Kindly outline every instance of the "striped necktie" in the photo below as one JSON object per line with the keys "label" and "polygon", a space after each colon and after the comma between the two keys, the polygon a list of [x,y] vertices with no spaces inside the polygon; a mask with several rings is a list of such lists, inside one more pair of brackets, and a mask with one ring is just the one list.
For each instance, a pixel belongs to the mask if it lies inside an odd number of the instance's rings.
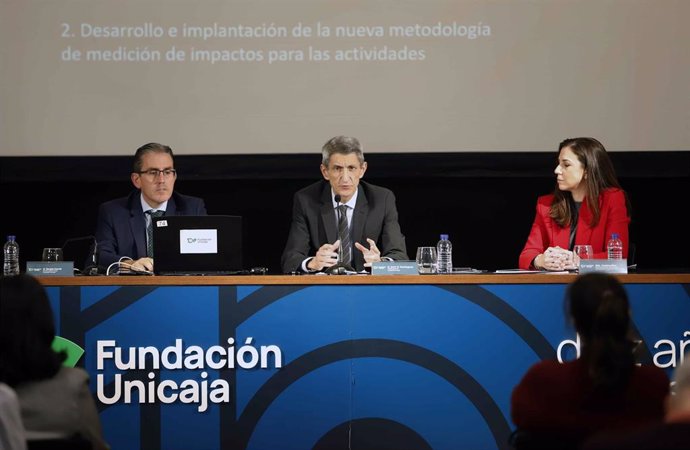
{"label": "striped necktie", "polygon": [[146,214],[150,216],[150,220],[147,221],[147,225],[146,229],[147,235],[147,257],[153,258],[154,254],[153,243],[153,222],[155,219],[164,215],[165,211],[161,210],[154,211],[153,209],[146,211]]}
{"label": "striped necktie", "polygon": [[338,236],[340,240],[340,247],[342,250],[342,258],[341,263],[349,265],[351,263],[352,249],[352,242],[347,217],[347,205],[338,205]]}

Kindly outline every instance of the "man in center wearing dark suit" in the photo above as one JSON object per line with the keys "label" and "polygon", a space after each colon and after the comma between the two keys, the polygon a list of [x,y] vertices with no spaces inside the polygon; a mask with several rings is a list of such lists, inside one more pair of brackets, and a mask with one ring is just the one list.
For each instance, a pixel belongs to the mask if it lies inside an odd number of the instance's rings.
{"label": "man in center wearing dark suit", "polygon": [[400,229],[394,194],[390,190],[361,181],[367,168],[359,141],[351,137],[338,136],[329,140],[322,148],[322,162],[320,169],[324,179],[297,192],[294,197],[292,222],[286,246],[281,259],[282,270],[286,273],[295,272],[316,272],[325,270],[337,264],[339,256],[345,259],[342,263],[350,265],[357,271],[364,271],[365,264],[383,260],[407,260],[405,240]]}
{"label": "man in center wearing dark suit", "polygon": [[124,267],[137,271],[153,271],[152,220],[163,215],[207,215],[203,199],[184,195],[174,192],[174,185],[178,174],[174,168],[173,153],[169,146],[156,143],[148,143],[137,149],[134,159],[131,181],[136,189],[128,196],[103,203],[99,208],[96,232],[98,248],[99,265],[106,267],[119,260],[129,265]]}

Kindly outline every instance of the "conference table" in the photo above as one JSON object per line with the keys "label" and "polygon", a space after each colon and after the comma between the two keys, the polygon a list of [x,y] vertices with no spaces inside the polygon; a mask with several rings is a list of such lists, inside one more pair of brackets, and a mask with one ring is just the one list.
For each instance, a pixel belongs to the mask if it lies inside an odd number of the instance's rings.
{"label": "conference table", "polygon": [[[56,318],[57,334],[86,350],[77,364],[89,372],[106,439],[114,449],[331,449],[335,448],[478,449],[505,449],[514,426],[510,417],[510,392],[531,365],[542,359],[570,360],[577,357],[579,340],[564,315],[564,291],[577,275],[539,274],[292,276],[159,276],[43,277]],[[636,350],[639,361],[673,371],[690,341],[690,273],[617,275],[630,295],[635,337],[643,342]]]}

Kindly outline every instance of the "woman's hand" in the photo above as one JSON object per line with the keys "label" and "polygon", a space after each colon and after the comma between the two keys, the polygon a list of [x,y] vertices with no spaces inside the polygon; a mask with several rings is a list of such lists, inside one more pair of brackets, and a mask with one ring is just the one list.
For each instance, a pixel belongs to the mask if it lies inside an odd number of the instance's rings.
{"label": "woman's hand", "polygon": [[535,260],[539,268],[550,271],[554,271],[573,270],[577,268],[576,256],[571,251],[563,249],[559,247],[549,247],[543,254],[538,256]]}

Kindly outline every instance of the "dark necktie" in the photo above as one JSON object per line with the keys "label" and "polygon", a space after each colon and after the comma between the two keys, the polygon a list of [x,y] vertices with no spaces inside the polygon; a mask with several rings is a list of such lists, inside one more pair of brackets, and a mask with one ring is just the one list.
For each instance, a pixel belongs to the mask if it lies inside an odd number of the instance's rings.
{"label": "dark necktie", "polygon": [[339,205],[338,208],[339,213],[338,216],[338,236],[340,240],[340,246],[342,250],[342,258],[341,263],[349,265],[351,262],[352,244],[347,217],[347,211],[348,207],[345,205]]}
{"label": "dark necktie", "polygon": [[147,257],[153,258],[154,254],[153,243],[153,221],[157,218],[161,217],[166,212],[161,210],[156,211],[152,210],[149,210],[145,213],[150,216],[150,220],[149,220],[146,228],[147,236]]}

